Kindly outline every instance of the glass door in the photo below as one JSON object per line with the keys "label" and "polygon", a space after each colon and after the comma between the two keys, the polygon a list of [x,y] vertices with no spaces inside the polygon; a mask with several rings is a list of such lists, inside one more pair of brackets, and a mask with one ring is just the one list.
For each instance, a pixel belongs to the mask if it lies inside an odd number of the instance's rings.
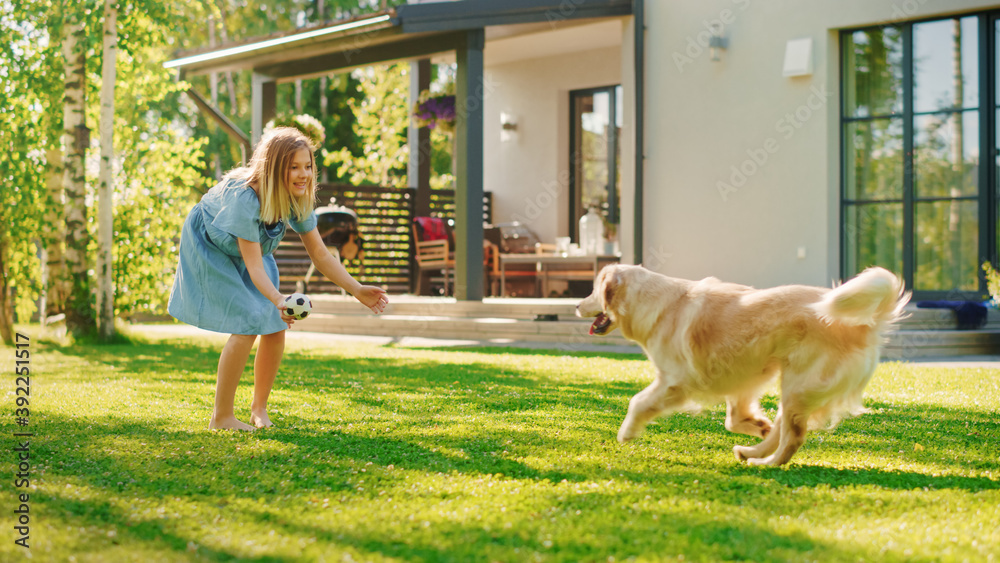
{"label": "glass door", "polygon": [[604,218],[606,239],[615,240],[619,220],[620,176],[618,140],[621,128],[622,104],[621,86],[604,87],[570,92],[571,119],[570,190],[570,235],[574,241],[579,242],[579,220],[592,207]]}

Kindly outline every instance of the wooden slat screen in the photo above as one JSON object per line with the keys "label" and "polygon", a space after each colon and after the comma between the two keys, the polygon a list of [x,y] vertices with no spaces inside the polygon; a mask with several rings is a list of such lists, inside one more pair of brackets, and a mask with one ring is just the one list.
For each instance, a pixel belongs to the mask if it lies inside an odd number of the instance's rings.
{"label": "wooden slat screen", "polygon": [[[453,219],[455,215],[455,191],[451,189],[431,190],[430,205],[430,212],[431,216]],[[492,224],[492,192],[484,192],[483,203],[483,220],[484,224]]]}
{"label": "wooden slat screen", "polygon": [[[361,265],[356,260],[345,262],[348,272],[362,283],[385,287],[391,293],[405,293],[410,291],[412,270],[411,259],[413,254],[411,226],[414,214],[415,188],[358,187],[347,185],[320,184],[318,188],[317,207],[327,206],[334,197],[335,203],[352,209],[359,217],[359,230],[364,241],[364,259]],[[295,291],[297,282],[302,281],[310,263],[300,238],[289,232],[274,254],[281,274],[280,292],[287,293]],[[433,190],[431,194],[431,214],[446,219],[454,219],[454,190]],[[308,289],[310,293],[339,293],[340,289],[321,274],[314,272]],[[485,224],[492,222],[492,193],[484,193],[483,218]]]}

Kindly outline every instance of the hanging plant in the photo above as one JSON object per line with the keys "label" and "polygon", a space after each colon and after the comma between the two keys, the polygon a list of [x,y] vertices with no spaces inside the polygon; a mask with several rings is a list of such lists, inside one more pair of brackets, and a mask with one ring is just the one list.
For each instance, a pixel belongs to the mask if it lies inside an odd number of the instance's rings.
{"label": "hanging plant", "polygon": [[992,301],[995,306],[1000,306],[1000,273],[994,268],[990,262],[985,262],[981,265],[987,281],[987,285]]}
{"label": "hanging plant", "polygon": [[454,132],[455,114],[455,94],[438,94],[432,95],[429,90],[422,90],[414,107],[412,114],[418,126],[450,133]]}

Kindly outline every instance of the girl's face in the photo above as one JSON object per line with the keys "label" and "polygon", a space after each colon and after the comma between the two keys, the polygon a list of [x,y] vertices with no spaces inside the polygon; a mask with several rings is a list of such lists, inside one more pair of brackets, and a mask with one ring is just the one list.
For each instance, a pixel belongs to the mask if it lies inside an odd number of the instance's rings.
{"label": "girl's face", "polygon": [[288,191],[293,197],[298,198],[304,196],[307,192],[313,173],[311,162],[311,155],[309,151],[303,148],[296,151],[294,154],[288,170],[288,175],[286,179],[286,187]]}

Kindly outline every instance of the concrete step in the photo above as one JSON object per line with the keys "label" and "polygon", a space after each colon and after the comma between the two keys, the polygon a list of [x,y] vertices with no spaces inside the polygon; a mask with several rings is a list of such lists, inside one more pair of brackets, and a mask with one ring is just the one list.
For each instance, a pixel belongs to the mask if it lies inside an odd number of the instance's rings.
{"label": "concrete step", "polygon": [[415,337],[442,339],[481,340],[498,342],[518,341],[549,342],[570,348],[577,344],[625,346],[634,347],[635,353],[641,351],[637,345],[628,341],[617,332],[603,337],[589,335],[591,321],[583,319],[548,321],[498,317],[481,317],[471,318],[431,315],[404,315],[384,313],[378,316],[370,315],[336,315],[315,313],[306,319],[295,323],[293,330],[357,335]]}
{"label": "concrete step", "polygon": [[889,341],[883,349],[882,359],[904,360],[931,357],[949,357],[983,355],[994,355],[1000,353],[1000,331],[987,329],[981,330],[899,330],[890,335]]}
{"label": "concrete step", "polygon": [[[566,298],[539,299],[533,298],[488,298],[480,302],[457,301],[453,298],[443,297],[418,297],[394,294],[384,314],[475,318],[480,317],[496,317],[522,319],[550,318],[554,315],[560,320],[575,318],[575,308],[580,299]],[[948,330],[957,328],[956,312],[946,309],[923,309],[911,304],[906,309],[906,317],[899,322],[899,330]],[[313,300],[316,313],[335,314],[367,314],[367,310],[351,297],[332,295],[315,295]],[[985,330],[1000,330],[1000,311],[990,308]]]}
{"label": "concrete step", "polygon": [[[392,295],[384,314],[389,315],[428,316],[470,318],[486,318],[490,317],[532,320],[539,317],[550,318],[554,315],[560,319],[575,319],[575,308],[580,299],[544,299],[488,298],[480,302],[458,301],[453,298],[443,297],[420,297]],[[312,297],[315,313],[361,315],[371,313],[352,298],[333,295],[317,295]]]}

